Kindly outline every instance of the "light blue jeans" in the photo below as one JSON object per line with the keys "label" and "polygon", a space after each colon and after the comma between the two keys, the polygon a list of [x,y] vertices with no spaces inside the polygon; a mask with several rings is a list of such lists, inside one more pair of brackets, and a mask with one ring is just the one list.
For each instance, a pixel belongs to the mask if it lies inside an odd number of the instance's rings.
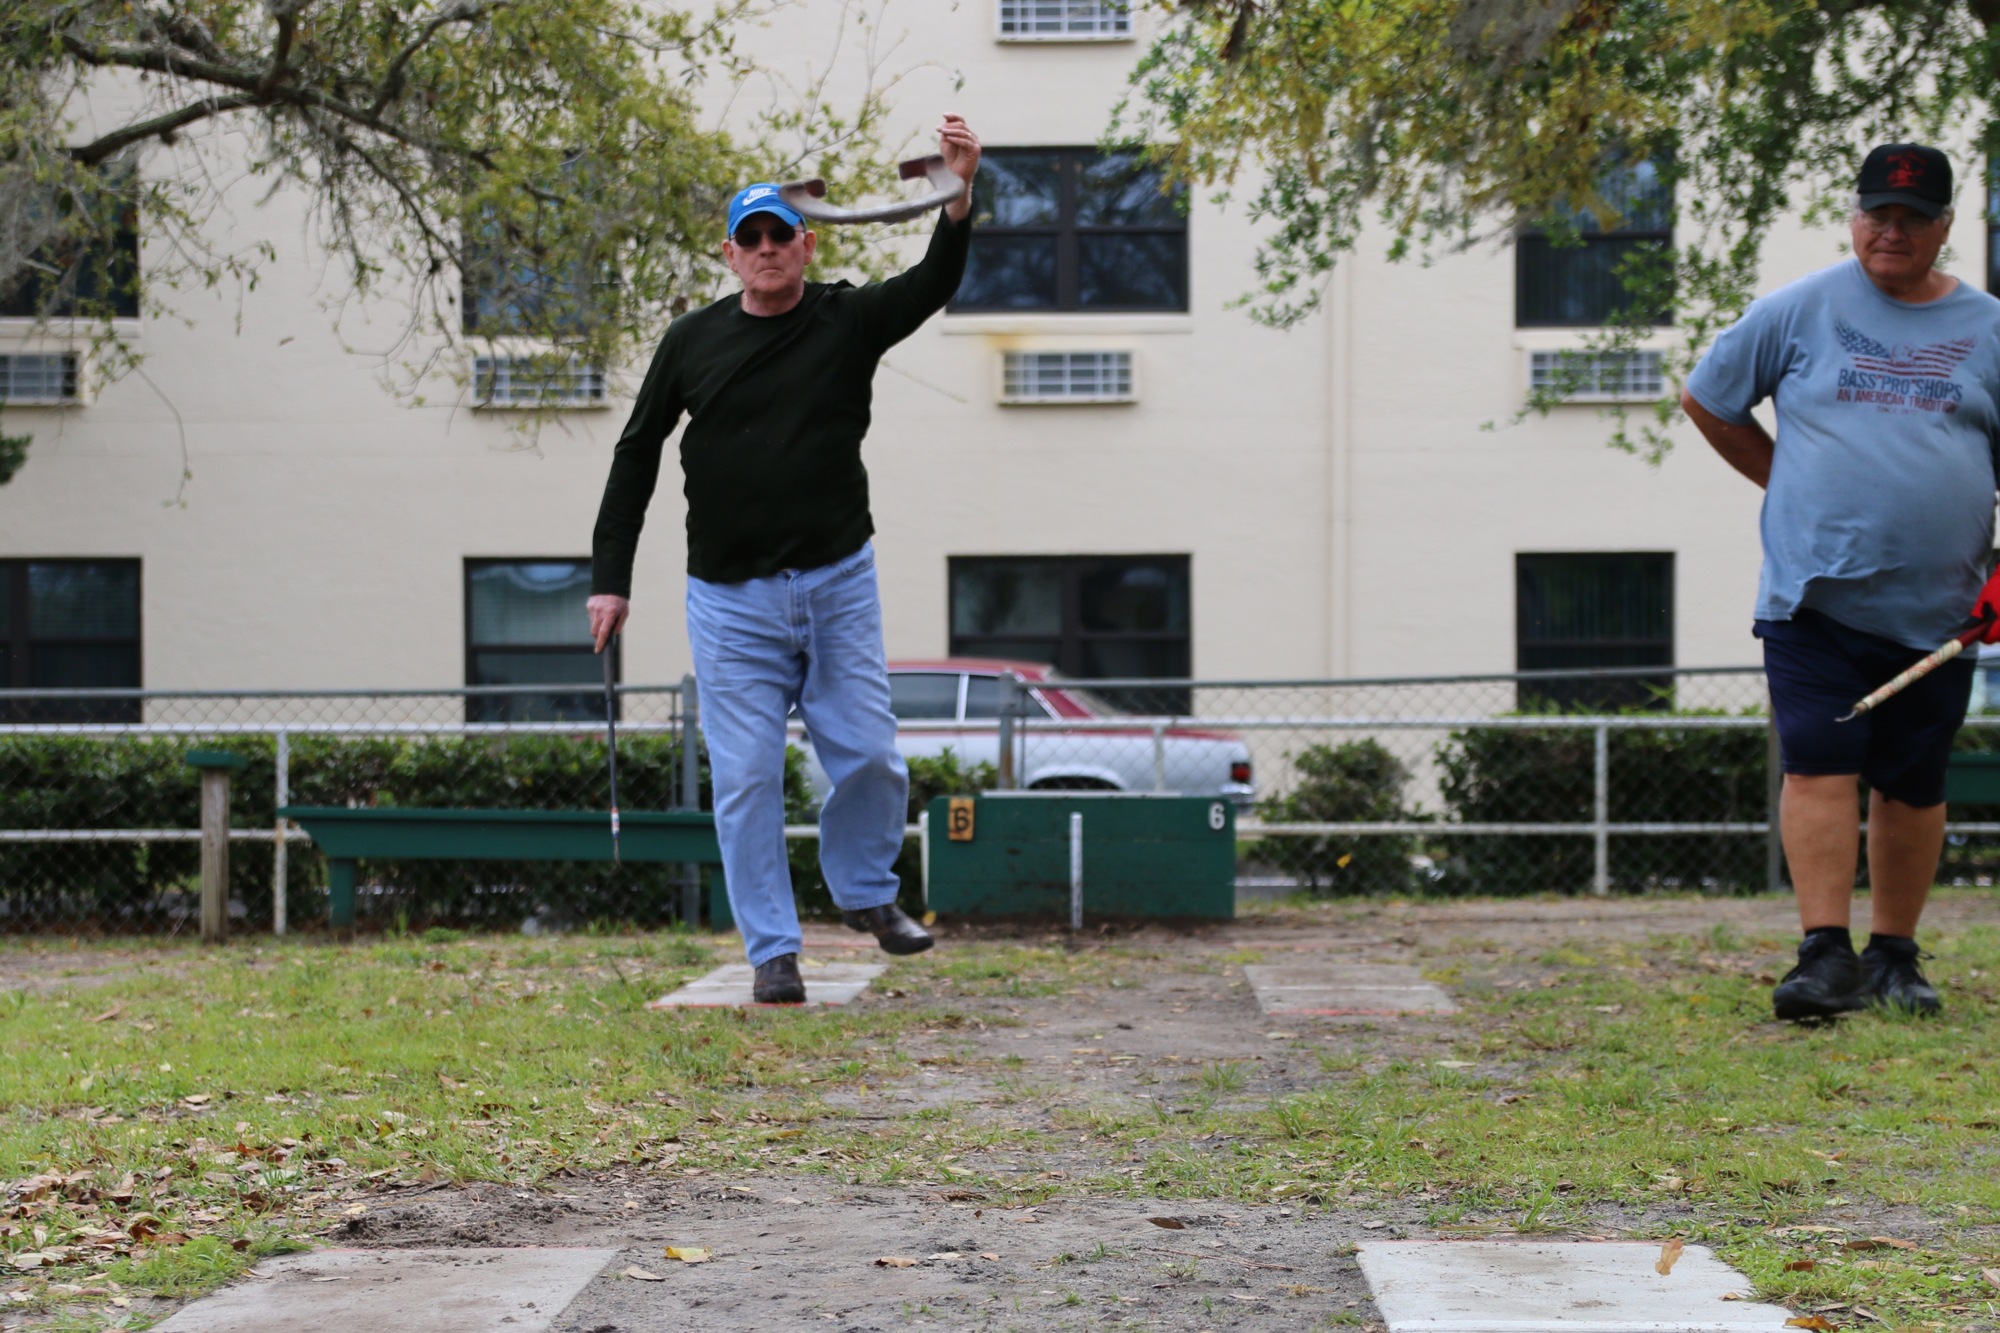
{"label": "light blue jeans", "polygon": [[783,786],[788,712],[796,705],[819,761],[834,785],[820,815],[819,860],[837,906],[857,911],[894,902],[900,884],[893,871],[907,816],[907,768],[896,748],[872,543],[835,564],[727,585],[687,579],[687,619],[699,693],[700,722],[712,768],[717,826],[730,904],[753,967],[802,947],[786,852]]}

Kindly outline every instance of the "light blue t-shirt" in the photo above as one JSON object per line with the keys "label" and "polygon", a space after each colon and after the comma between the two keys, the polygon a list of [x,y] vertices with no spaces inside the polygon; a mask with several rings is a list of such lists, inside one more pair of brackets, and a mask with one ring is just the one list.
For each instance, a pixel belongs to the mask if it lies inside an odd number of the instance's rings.
{"label": "light blue t-shirt", "polygon": [[1691,396],[1723,421],[1747,425],[1757,403],[1773,398],[1777,419],[1774,460],[1760,523],[1764,556],[1756,612],[1758,620],[1788,620],[1802,607],[1914,648],[1932,649],[1962,626],[1989,571],[1994,531],[1996,446],[2000,446],[2000,300],[1963,282],[1935,303],[1909,304],[1883,294],[1852,259],[1799,280],[1753,303],[1741,320],[1721,335],[1687,382]]}

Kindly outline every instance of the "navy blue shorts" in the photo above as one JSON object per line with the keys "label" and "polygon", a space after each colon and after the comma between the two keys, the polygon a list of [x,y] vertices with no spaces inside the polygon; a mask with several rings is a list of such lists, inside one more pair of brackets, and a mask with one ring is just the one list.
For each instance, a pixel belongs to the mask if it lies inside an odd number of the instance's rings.
{"label": "navy blue shorts", "polygon": [[1791,621],[1756,621],[1754,634],[1763,641],[1766,676],[1778,727],[1784,772],[1805,775],[1858,774],[1874,791],[1913,807],[1931,807],[1944,801],[1946,767],[1955,734],[1966,716],[1976,664],[1971,653],[1948,662],[1875,709],[1850,722],[1836,723],[1857,701],[1921,659],[1925,653],[1882,637],[1860,631],[1811,610],[1800,610]]}

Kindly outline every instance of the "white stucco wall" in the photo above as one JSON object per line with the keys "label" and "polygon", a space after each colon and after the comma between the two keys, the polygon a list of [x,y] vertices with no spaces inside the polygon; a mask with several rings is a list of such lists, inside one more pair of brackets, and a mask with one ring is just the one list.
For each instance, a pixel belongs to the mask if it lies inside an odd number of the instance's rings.
{"label": "white stucco wall", "polygon": [[[1370,242],[1336,276],[1327,312],[1285,332],[1260,327],[1232,303],[1250,285],[1254,232],[1242,215],[1198,201],[1192,214],[1191,312],[1158,316],[941,316],[890,355],[876,382],[876,422],[868,445],[891,656],[932,656],[947,649],[946,559],[953,555],[1188,553],[1193,560],[1195,673],[1208,677],[1354,675],[1506,670],[1514,665],[1514,555],[1524,551],[1674,551],[1677,657],[1685,665],[1750,662],[1758,495],[1683,428],[1680,448],[1658,469],[1604,447],[1609,426],[1584,406],[1507,426],[1525,391],[1527,335],[1513,328],[1513,254],[1501,249],[1391,266]],[[258,182],[239,182],[218,222],[236,241],[267,237],[280,254],[253,293],[191,292],[134,331],[146,365],[79,409],[7,409],[6,428],[36,436],[28,464],[0,494],[0,557],[133,556],[143,559],[145,684],[162,688],[437,686],[463,682],[463,559],[587,555],[598,496],[629,397],[602,411],[570,413],[525,449],[508,416],[444,401],[410,408],[382,388],[383,361],[403,329],[396,310],[324,309],[337,289],[295,195],[257,206]],[[994,41],[991,0],[889,7],[899,115],[919,137],[945,108],[961,111],[992,147],[1086,145],[1098,136],[1141,44],[1004,44]],[[683,509],[670,459],[642,541],[624,669],[628,682],[676,680],[689,666],[680,610]],[[998,357],[1008,348],[1124,347],[1136,352],[1141,401],[1128,406],[1024,408],[997,405]],[[1839,258],[1842,235],[1789,229],[1770,245],[1767,287]],[[775,64],[822,64],[830,33],[807,22],[754,35]],[[1962,277],[1982,282],[1983,228],[1968,206],[1955,239]],[[194,476],[181,487],[181,428]]]}

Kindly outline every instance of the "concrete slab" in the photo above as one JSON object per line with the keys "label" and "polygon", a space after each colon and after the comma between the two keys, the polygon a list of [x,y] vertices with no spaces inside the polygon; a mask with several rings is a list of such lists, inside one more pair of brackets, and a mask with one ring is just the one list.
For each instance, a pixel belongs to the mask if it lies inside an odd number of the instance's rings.
{"label": "concrete slab", "polygon": [[[687,1007],[747,1007],[756,1004],[752,997],[754,971],[747,963],[721,967],[671,993],[648,1003],[648,1009]],[[882,964],[830,963],[809,959],[801,960],[801,974],[805,984],[807,1006],[841,1006],[858,998],[887,967]]]}
{"label": "concrete slab", "polygon": [[1726,1297],[1748,1293],[1752,1285],[1703,1246],[1687,1245],[1668,1276],[1655,1271],[1662,1247],[1654,1243],[1363,1242],[1358,1248],[1358,1261],[1390,1333],[1783,1333],[1790,1312],[1781,1307]]}
{"label": "concrete slab", "polygon": [[618,1251],[611,1249],[487,1249],[367,1251],[328,1250],[267,1260],[255,1266],[249,1278],[186,1307],[155,1329],[157,1333],[334,1333],[492,1333],[543,1333]]}
{"label": "concrete slab", "polygon": [[1444,989],[1424,980],[1416,967],[1384,964],[1290,963],[1270,965],[1248,965],[1243,969],[1263,1012],[1270,1015],[1302,1015],[1335,1016],[1412,1013],[1453,1014],[1458,1010]]}

